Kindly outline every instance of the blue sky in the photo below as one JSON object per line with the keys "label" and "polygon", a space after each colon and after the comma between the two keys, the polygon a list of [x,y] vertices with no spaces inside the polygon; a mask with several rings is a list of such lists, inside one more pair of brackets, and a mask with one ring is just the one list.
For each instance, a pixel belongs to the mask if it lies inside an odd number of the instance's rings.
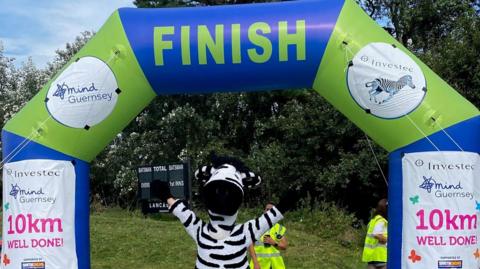
{"label": "blue sky", "polygon": [[38,67],[44,67],[46,63],[53,60],[56,49],[64,48],[66,43],[74,41],[75,37],[85,30],[96,31],[101,27],[106,20],[117,8],[124,7],[133,7],[132,0],[16,0],[0,0],[0,42],[3,44],[5,56],[16,58],[15,64],[18,66],[30,57]]}

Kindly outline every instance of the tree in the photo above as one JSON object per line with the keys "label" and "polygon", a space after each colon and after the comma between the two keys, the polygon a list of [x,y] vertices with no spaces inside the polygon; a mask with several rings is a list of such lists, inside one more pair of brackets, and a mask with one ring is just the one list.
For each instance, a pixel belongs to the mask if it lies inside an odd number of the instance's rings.
{"label": "tree", "polygon": [[[14,59],[4,56],[3,52],[4,48],[2,43],[0,40],[0,101],[2,104],[6,104],[10,98],[12,94],[10,94],[18,88],[18,84],[14,78],[16,75],[16,70],[13,64]],[[0,110],[2,116],[0,119],[3,123],[11,117],[3,105]]]}
{"label": "tree", "polygon": [[402,43],[408,48],[414,52],[429,66],[475,105],[480,106],[480,86],[479,79],[480,63],[477,59],[480,51],[480,0],[461,0],[457,1],[441,0],[363,0],[359,2],[373,18],[385,24],[387,29]]}

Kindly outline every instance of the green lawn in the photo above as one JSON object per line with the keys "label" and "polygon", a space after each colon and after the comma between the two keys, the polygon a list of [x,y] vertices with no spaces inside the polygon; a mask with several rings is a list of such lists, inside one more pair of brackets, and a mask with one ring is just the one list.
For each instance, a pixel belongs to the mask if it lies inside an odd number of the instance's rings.
{"label": "green lawn", "polygon": [[[137,212],[130,212],[118,209],[109,209],[102,212],[91,214],[91,221],[92,268],[118,268],[123,269],[127,268],[144,269],[193,269],[196,255],[194,243],[184,230],[182,225],[175,219],[163,216],[155,218],[145,218]],[[357,269],[366,267],[359,262],[361,250],[359,243],[361,231],[352,230],[339,232],[336,238],[325,239],[322,235],[322,227],[329,229],[319,223],[316,227],[307,227],[304,221],[288,220],[288,216],[284,223],[288,230],[287,235],[289,242],[289,247],[284,256],[287,268],[304,269],[308,268],[317,269],[322,268]]]}

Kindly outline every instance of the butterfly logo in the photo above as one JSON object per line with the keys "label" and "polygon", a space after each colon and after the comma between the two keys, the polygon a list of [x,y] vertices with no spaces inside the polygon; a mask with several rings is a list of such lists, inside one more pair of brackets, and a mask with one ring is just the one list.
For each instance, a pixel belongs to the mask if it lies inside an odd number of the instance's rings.
{"label": "butterfly logo", "polygon": [[433,177],[428,178],[424,176],[423,177],[424,181],[419,187],[419,188],[427,190],[428,193],[431,193],[432,188],[436,185],[436,181],[433,178]]}
{"label": "butterfly logo", "polygon": [[480,257],[480,250],[477,248],[475,252],[473,253],[475,257],[475,259],[479,259]]}
{"label": "butterfly logo", "polygon": [[3,262],[5,266],[9,265],[11,262],[7,255],[5,253],[3,257]]}
{"label": "butterfly logo", "polygon": [[480,204],[477,200],[476,203],[476,210],[480,211]]}
{"label": "butterfly logo", "polygon": [[66,83],[61,84],[63,85],[57,84],[57,89],[54,93],[53,96],[60,97],[61,100],[64,100],[64,96],[66,92],[68,89],[68,85],[66,85]]}
{"label": "butterfly logo", "polygon": [[12,188],[11,192],[10,190],[10,195],[14,197],[16,200],[17,198],[17,196],[21,190],[19,186],[17,185],[19,184],[12,185],[14,184],[11,184]]}
{"label": "butterfly logo", "polygon": [[413,205],[417,204],[418,202],[419,204],[419,197],[420,199],[419,195],[414,196],[409,198]]}
{"label": "butterfly logo", "polygon": [[421,256],[417,255],[416,251],[415,250],[411,250],[410,255],[409,257],[408,255],[408,260],[409,258],[412,262],[413,263],[414,263],[421,260],[422,258]]}

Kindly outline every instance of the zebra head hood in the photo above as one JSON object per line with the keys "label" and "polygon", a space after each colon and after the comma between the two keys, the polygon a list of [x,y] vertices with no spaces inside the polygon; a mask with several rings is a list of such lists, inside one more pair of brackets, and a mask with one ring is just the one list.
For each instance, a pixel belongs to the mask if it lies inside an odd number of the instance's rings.
{"label": "zebra head hood", "polygon": [[212,165],[204,166],[200,167],[195,173],[195,177],[199,180],[202,187],[202,195],[210,217],[210,223],[208,227],[212,237],[218,236],[219,239],[229,234],[235,224],[238,210],[243,200],[244,192],[244,187],[252,187],[260,184],[261,178],[250,171],[239,161],[235,159],[226,157],[218,158],[215,158]]}

